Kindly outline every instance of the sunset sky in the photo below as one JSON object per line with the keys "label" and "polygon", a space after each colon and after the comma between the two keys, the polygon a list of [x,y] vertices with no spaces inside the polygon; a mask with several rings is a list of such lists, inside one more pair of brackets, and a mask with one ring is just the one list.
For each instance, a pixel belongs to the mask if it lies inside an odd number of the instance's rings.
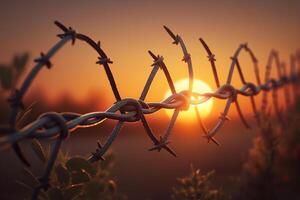
{"label": "sunset sky", "polygon": [[[110,119],[94,124],[95,118],[88,118],[85,122],[60,112],[86,113],[103,111],[116,103],[103,66],[96,64],[99,56],[92,48],[77,39],[73,47],[69,41],[51,60],[52,68],[43,67],[22,101],[27,106],[35,102],[33,109],[17,117],[16,127],[6,126],[11,120],[11,109],[6,99],[10,93],[0,88],[0,125],[2,144],[0,154],[0,200],[5,196],[18,196],[23,195],[17,183],[22,181],[22,171],[24,167],[8,144],[2,145],[6,138],[9,142],[19,137],[18,143],[32,167],[32,172],[38,177],[42,174],[42,187],[50,165],[55,163],[51,158],[44,176],[40,167],[45,166],[38,158],[41,153],[32,133],[35,131],[45,149],[53,145],[53,153],[58,149],[70,156],[78,155],[87,158],[94,152],[101,154],[109,146],[107,153],[111,151],[116,158],[111,173],[119,191],[129,196],[129,199],[168,199],[177,179],[189,174],[190,166],[201,169],[201,173],[216,170],[216,184],[202,191],[201,194],[223,195],[223,189],[230,191],[230,198],[249,187],[251,194],[257,195],[257,190],[269,195],[269,190],[278,189],[279,198],[293,195],[299,185],[299,175],[298,171],[300,151],[297,134],[297,106],[291,106],[288,112],[284,113],[284,89],[279,90],[279,111],[284,114],[282,121],[273,114],[274,118],[265,115],[261,124],[256,124],[249,97],[238,96],[241,109],[251,128],[247,129],[239,119],[233,102],[228,115],[229,122],[220,116],[224,109],[226,101],[214,98],[213,101],[198,107],[203,118],[203,122],[210,134],[215,133],[214,137],[222,146],[217,146],[212,142],[199,122],[194,109],[184,114],[180,111],[178,119],[175,123],[170,123],[173,110],[168,114],[164,108],[157,112],[145,115],[152,132],[160,141],[152,139],[148,128],[143,125],[141,118],[136,122],[126,122],[119,134],[113,127],[122,120]],[[9,65],[14,55],[29,52],[30,61],[25,72],[17,84],[18,89],[35,64],[34,59],[40,57],[40,51],[45,53],[61,39],[56,36],[63,32],[54,24],[56,20],[80,33],[88,36],[95,41],[101,41],[101,47],[113,62],[110,67],[122,98],[139,98],[152,68],[153,59],[148,53],[148,49],[157,55],[163,56],[174,83],[182,88],[182,83],[188,83],[188,65],[182,61],[183,55],[180,46],[175,45],[163,26],[167,26],[176,34],[181,36],[191,56],[197,86],[202,85],[197,92],[216,91],[216,86],[212,70],[205,50],[199,40],[201,36],[215,55],[217,68],[221,84],[225,84],[232,60],[230,58],[241,44],[247,43],[258,59],[260,77],[263,83],[267,60],[272,49],[278,50],[281,61],[287,63],[289,73],[290,55],[300,49],[300,0],[121,0],[48,0],[0,0],[0,68],[5,64]],[[160,102],[166,98],[169,88],[163,72],[159,70],[144,102]],[[253,65],[247,52],[243,51],[239,60],[247,82],[256,83]],[[161,153],[148,151],[154,144],[157,148],[163,148],[166,143],[177,153],[178,157],[171,156],[163,149]],[[57,118],[50,111],[57,112],[67,120],[66,125],[73,132],[59,147],[66,132],[61,118]],[[239,89],[242,85],[236,69],[231,84]],[[252,162],[256,176],[247,173],[243,168]],[[261,93],[254,98],[260,110],[262,98]],[[105,192],[117,189],[109,179],[108,191],[105,185]],[[80,122],[82,126],[93,122],[94,127],[80,126],[76,129],[72,126]],[[274,64],[271,75],[275,79],[277,74]],[[68,189],[64,184],[58,187],[64,190],[64,196]],[[54,136],[55,129],[62,133],[58,137]],[[19,131],[28,135],[18,133],[6,135],[12,131]],[[270,101],[268,110],[275,112]],[[18,106],[19,101],[12,101],[12,106]],[[36,123],[26,124],[32,120],[41,120]],[[283,195],[288,187],[291,194]],[[57,130],[53,125],[59,119]],[[221,194],[214,190],[221,187]],[[33,151],[39,151],[37,158]],[[223,126],[219,119],[226,121]],[[20,128],[20,124],[27,125]],[[292,173],[286,173],[291,169]]]}
{"label": "sunset sky", "polygon": [[[249,47],[253,49],[259,61],[261,78],[262,78],[268,54],[272,48],[279,50],[282,60],[288,61],[290,53],[295,51],[299,46],[299,33],[300,29],[299,18],[300,1],[282,1],[278,0],[266,1],[253,0],[249,1],[177,1],[136,1],[128,0],[118,1],[114,0],[106,1],[86,1],[84,5],[81,1],[60,1],[56,0],[48,1],[23,1],[5,0],[0,3],[1,10],[0,17],[1,56],[0,63],[8,63],[15,53],[30,52],[31,60],[37,57],[41,51],[45,52],[59,40],[55,35],[62,32],[53,24],[54,20],[58,20],[67,26],[71,26],[78,32],[88,35],[96,41],[100,40],[103,49],[114,63],[111,66],[115,79],[122,97],[139,97],[143,87],[151,70],[152,58],[148,55],[147,50],[151,50],[156,54],[163,55],[174,81],[187,78],[187,66],[181,61],[182,53],[179,47],[171,44],[172,40],[163,28],[163,24],[167,26],[175,33],[180,35],[184,40],[191,55],[195,73],[197,78],[207,83],[211,88],[215,89],[212,73],[206,54],[198,39],[202,37],[216,55],[218,70],[222,83],[224,83],[229,69],[230,57],[241,43],[248,42]],[[86,96],[95,93],[103,98],[109,106],[113,101],[112,96],[105,73],[101,66],[96,65],[97,54],[78,40],[73,48],[69,43],[51,60],[54,65],[50,71],[44,68],[29,90],[42,89],[50,100],[55,100],[62,93],[67,92],[78,100],[84,100]],[[167,91],[167,84],[161,71],[159,72],[150,91],[147,101],[161,101]],[[243,53],[241,61],[247,80],[254,82],[254,77],[252,65],[247,54]],[[32,68],[34,62],[29,62],[28,71]],[[235,76],[234,83],[239,86],[239,80]]]}

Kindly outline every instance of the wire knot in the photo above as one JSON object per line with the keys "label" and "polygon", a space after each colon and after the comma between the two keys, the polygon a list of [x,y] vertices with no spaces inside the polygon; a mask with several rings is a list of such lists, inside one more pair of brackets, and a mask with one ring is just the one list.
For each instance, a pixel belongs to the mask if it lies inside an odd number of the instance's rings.
{"label": "wire knot", "polygon": [[230,59],[235,63],[237,63],[238,62],[238,58],[235,56],[231,56]]}
{"label": "wire knot", "polygon": [[71,36],[72,40],[72,45],[76,44],[75,43],[76,37],[77,39],[77,34],[75,30],[71,27],[68,28],[61,23],[57,21],[53,22],[65,33],[62,34],[58,34],[57,36],[62,39],[68,36]]}
{"label": "wire knot", "polygon": [[157,144],[153,145],[155,146],[147,150],[149,151],[153,151],[158,150],[156,151],[161,151],[162,148],[167,148],[167,145],[170,144],[170,141],[169,141],[161,136],[160,137],[160,138]]}
{"label": "wire knot", "polygon": [[57,36],[62,39],[68,36],[71,36],[72,40],[72,45],[76,44],[75,43],[75,42],[77,35],[76,31],[73,29],[71,28],[73,27],[69,27],[67,31],[64,31],[66,32],[62,34],[58,34]]}
{"label": "wire knot", "polygon": [[207,56],[209,61],[212,62],[216,61],[215,56],[214,54],[210,54]]}
{"label": "wire knot", "polygon": [[188,110],[190,105],[190,92],[188,91],[181,91],[179,94],[178,92],[176,96],[174,96],[174,99],[175,101],[178,100],[182,102],[182,104],[179,109],[182,110]]}
{"label": "wire knot", "polygon": [[141,101],[136,100],[136,99],[131,98],[127,98],[122,100],[121,101],[125,103],[120,109],[121,112],[130,112],[135,111],[136,113],[133,119],[131,120],[134,121],[139,121],[141,117],[142,114],[143,116],[142,109]]}
{"label": "wire knot", "polygon": [[177,33],[176,37],[175,35],[168,27],[164,26],[165,29],[168,33],[173,39],[175,41],[171,42],[176,45],[178,45],[181,39],[179,35]]}
{"label": "wire knot", "polygon": [[284,85],[290,82],[290,78],[289,80],[287,76],[283,76],[280,78],[280,82]]}
{"label": "wire knot", "polygon": [[151,66],[160,66],[158,67],[162,68],[162,66],[164,58],[162,56],[158,55],[156,56],[152,51],[148,50],[148,52],[153,59],[154,60],[152,65],[151,63]]}
{"label": "wire knot", "polygon": [[164,59],[163,56],[160,56],[158,55],[151,66],[156,66],[156,65],[161,67],[161,63],[162,64]]}
{"label": "wire knot", "polygon": [[248,43],[243,43],[245,44],[241,44],[240,47],[246,49],[244,50],[249,51],[250,50],[248,46]]}
{"label": "wire knot", "polygon": [[[44,114],[39,117],[40,119],[44,118],[48,118],[48,120],[45,124],[44,127],[46,128],[50,128],[55,126],[56,125],[58,125],[60,129],[59,132],[60,136],[58,137],[63,140],[67,138],[69,134],[69,130],[65,119],[58,113],[54,112],[49,112]],[[53,123],[54,121],[54,124]]]}
{"label": "wire knot", "polygon": [[52,62],[51,64],[49,57],[47,56],[42,52],[40,53],[40,57],[35,59],[34,62],[39,63],[43,65],[45,65],[49,70],[52,66]]}
{"label": "wire knot", "polygon": [[189,62],[191,58],[191,56],[188,52],[187,54],[185,54],[182,60],[182,61],[187,62]]}
{"label": "wire knot", "polygon": [[221,111],[219,118],[220,119],[226,121],[227,119],[227,121],[231,120],[227,115],[222,112]]}
{"label": "wire knot", "polygon": [[258,94],[259,92],[255,85],[255,84],[248,82],[245,84],[245,90],[247,91],[248,89],[248,92],[247,92],[249,96],[253,96]]}
{"label": "wire knot", "polygon": [[219,91],[218,89],[218,93],[223,94],[228,95],[228,98],[230,98],[234,101],[233,102],[236,100],[237,96],[237,92],[235,88],[231,85],[230,84],[226,84],[222,86],[221,87]]}
{"label": "wire knot", "polygon": [[178,45],[181,39],[179,35],[176,35],[175,40],[174,38],[173,44]]}
{"label": "wire knot", "polygon": [[104,153],[102,151],[102,146],[99,140],[97,142],[98,149],[97,147],[96,151],[91,153],[92,155],[90,159],[89,160],[93,162],[101,160],[105,160],[105,158],[103,156]]}
{"label": "wire knot", "polygon": [[266,83],[268,84],[266,84],[269,89],[269,90],[274,89],[276,89],[280,86],[275,79],[271,79]]}
{"label": "wire knot", "polygon": [[98,57],[98,62],[97,60],[96,64],[104,65],[110,63],[108,64],[112,64],[114,62],[109,59],[111,58],[103,57],[105,58]]}

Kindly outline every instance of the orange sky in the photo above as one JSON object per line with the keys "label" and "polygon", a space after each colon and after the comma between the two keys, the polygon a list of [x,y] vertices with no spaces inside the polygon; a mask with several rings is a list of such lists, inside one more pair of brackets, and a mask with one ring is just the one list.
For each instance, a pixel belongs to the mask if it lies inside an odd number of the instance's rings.
{"label": "orange sky", "polygon": [[[101,41],[102,47],[114,63],[111,67],[122,97],[139,97],[143,87],[151,70],[152,60],[146,50],[151,50],[156,54],[163,55],[174,81],[187,77],[187,66],[181,61],[182,53],[179,47],[171,44],[171,39],[161,26],[166,25],[183,38],[191,55],[196,77],[208,83],[211,87],[215,88],[211,69],[206,57],[206,53],[197,39],[202,36],[216,55],[218,70],[223,84],[226,79],[230,62],[229,58],[241,43],[247,42],[254,51],[260,63],[262,77],[266,61],[271,48],[278,49],[283,60],[288,60],[289,54],[299,47],[299,1],[261,1],[257,0],[249,1],[126,1],[87,1],[83,5],[82,1],[62,1],[54,0],[49,2],[39,1],[1,1],[0,35],[2,39],[0,48],[1,62],[8,62],[14,53],[29,51],[32,59],[39,55],[40,51],[47,51],[58,39],[55,35],[61,32],[52,22],[58,20],[80,32],[86,34],[97,41]],[[74,47],[69,44],[52,59],[53,67],[50,71],[44,68],[30,89],[45,89],[47,96],[52,99],[66,91],[78,99],[83,99],[92,92],[98,92],[108,101],[112,102],[112,95],[103,69],[95,64],[97,54],[84,44],[77,42]],[[155,80],[147,101],[160,101],[168,88],[161,71]],[[253,69],[248,56],[242,56],[241,62],[248,81],[254,81]],[[234,83],[239,86],[238,79],[234,78]],[[34,65],[30,62],[29,69]]]}

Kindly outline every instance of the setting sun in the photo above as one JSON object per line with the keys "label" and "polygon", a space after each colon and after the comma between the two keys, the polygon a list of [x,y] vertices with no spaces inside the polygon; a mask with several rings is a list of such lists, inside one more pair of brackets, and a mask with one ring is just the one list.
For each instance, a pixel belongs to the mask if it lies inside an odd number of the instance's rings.
{"label": "setting sun", "polygon": [[[193,92],[201,93],[212,92],[211,88],[204,82],[200,80],[195,79],[194,81],[193,88]],[[211,112],[213,104],[213,100],[211,99],[199,105],[197,105],[201,115],[201,117],[205,117]],[[195,105],[190,105],[190,108],[186,111],[181,111],[178,118],[181,120],[192,120],[196,119],[196,114],[194,108]],[[177,92],[188,89],[189,81],[188,79],[184,79],[176,82],[174,84]],[[166,114],[170,117],[172,116],[173,110],[166,109]],[[172,94],[170,90],[168,90],[165,95],[165,99],[166,98]]]}

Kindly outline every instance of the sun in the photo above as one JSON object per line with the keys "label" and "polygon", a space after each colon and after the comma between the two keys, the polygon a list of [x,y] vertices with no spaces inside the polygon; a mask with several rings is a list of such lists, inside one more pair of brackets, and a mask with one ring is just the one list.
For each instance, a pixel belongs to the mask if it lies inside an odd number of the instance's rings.
{"label": "sun", "polygon": [[[178,117],[181,120],[185,120],[183,121],[190,120],[197,120],[196,115],[194,107],[197,106],[199,110],[201,117],[205,117],[209,115],[212,110],[213,105],[213,101],[212,98],[207,101],[201,104],[197,105],[190,105],[189,109],[185,111],[181,111]],[[193,92],[202,93],[212,92],[212,91],[208,84],[207,84],[203,81],[196,79],[195,78],[193,85]],[[187,90],[189,85],[189,80],[187,79],[183,79],[178,81],[174,83],[174,85],[176,89],[176,92],[181,92],[179,91]],[[172,116],[173,110],[167,109],[165,109],[167,115],[170,117]],[[172,94],[170,90],[168,90],[165,95],[165,98],[169,97]]]}

